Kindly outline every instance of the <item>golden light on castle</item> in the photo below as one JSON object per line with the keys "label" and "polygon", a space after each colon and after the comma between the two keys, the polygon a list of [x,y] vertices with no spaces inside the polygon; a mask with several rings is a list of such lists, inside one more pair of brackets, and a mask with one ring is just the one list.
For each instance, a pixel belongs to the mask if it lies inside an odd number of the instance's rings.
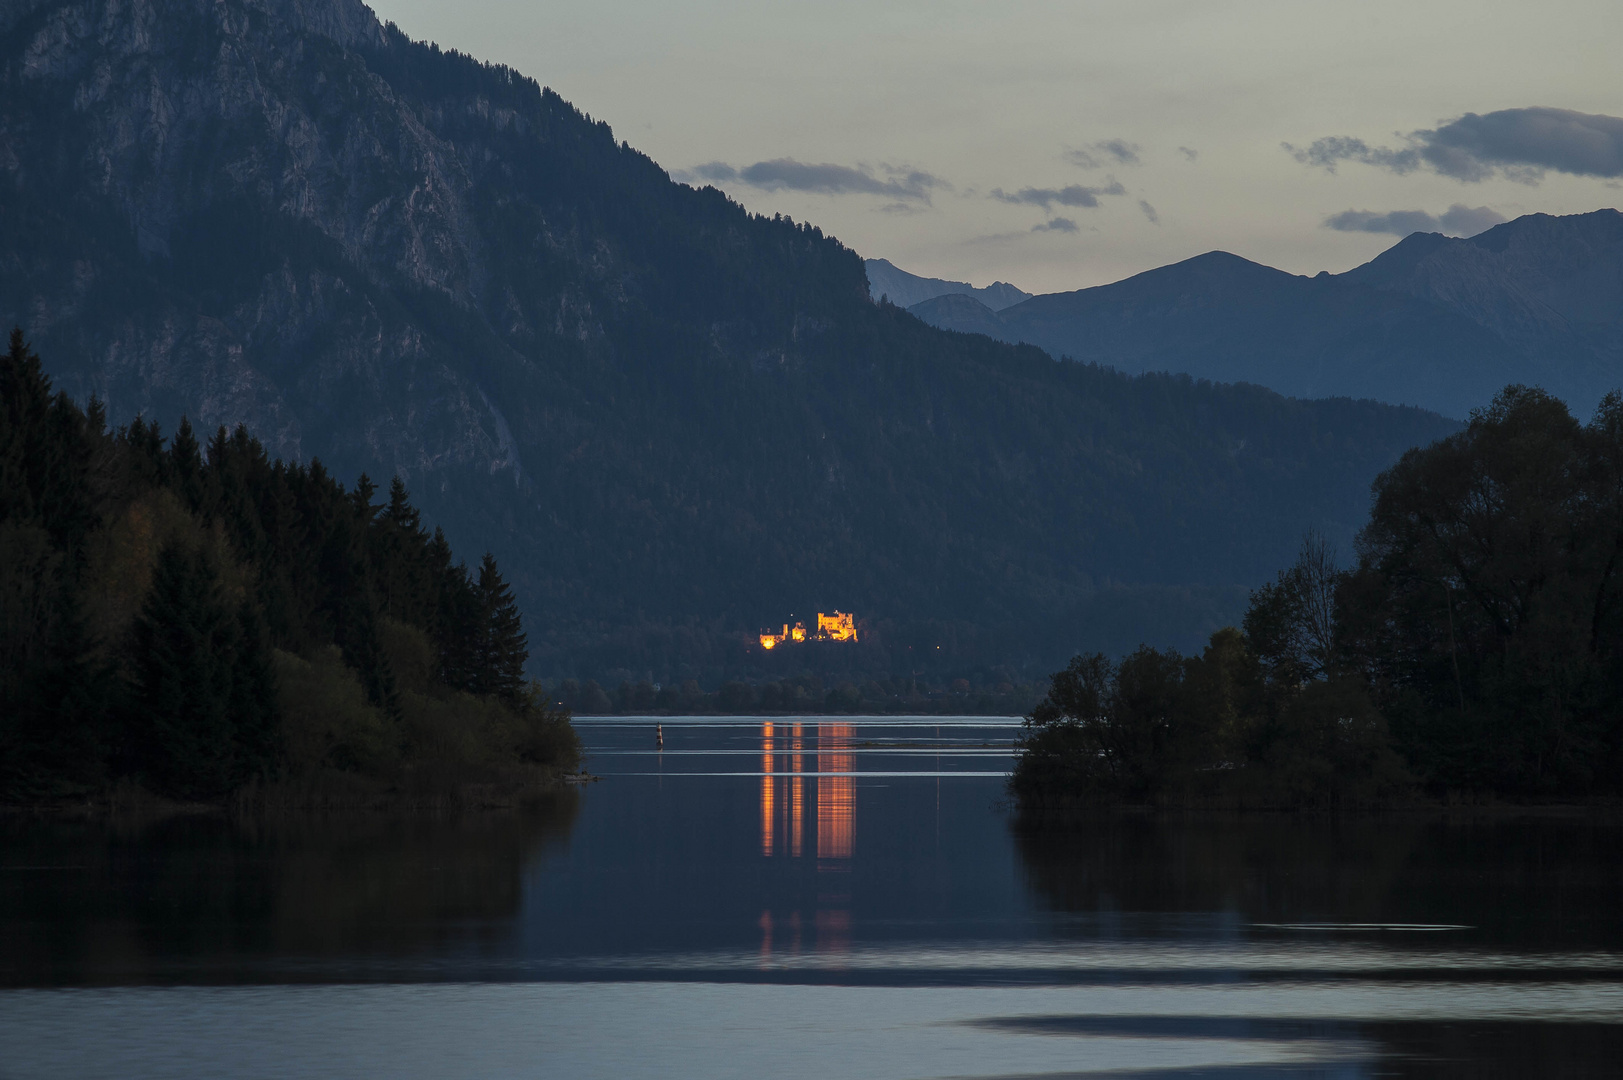
{"label": "golden light on castle", "polygon": [[817,613],[815,632],[809,633],[803,621],[792,624],[784,623],[780,632],[763,632],[758,636],[762,649],[770,650],[785,643],[798,643],[808,641],[847,641],[854,642],[858,641],[854,615],[836,610],[831,614]]}

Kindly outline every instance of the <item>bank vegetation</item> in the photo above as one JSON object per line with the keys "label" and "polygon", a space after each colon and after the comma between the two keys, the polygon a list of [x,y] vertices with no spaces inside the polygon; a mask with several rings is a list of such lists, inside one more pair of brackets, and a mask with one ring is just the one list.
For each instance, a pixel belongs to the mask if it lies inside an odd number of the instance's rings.
{"label": "bank vegetation", "polygon": [[367,476],[347,490],[318,463],[274,462],[244,428],[217,430],[203,446],[184,420],[171,439],[140,418],[111,430],[99,402],[82,407],[51,388],[38,359],[15,330],[0,364],[0,802],[37,805],[103,800],[134,791],[181,802],[347,805],[505,801],[578,765],[578,745],[566,711],[550,707],[523,678],[528,642],[509,588],[490,555],[475,570],[456,560],[442,532],[425,530],[398,477],[382,503]]}
{"label": "bank vegetation", "polygon": [[1241,627],[1217,631],[1199,657],[1145,647],[1117,662],[1100,655],[1079,656],[1054,677],[1048,696],[1031,714],[1011,789],[1028,812],[1106,805],[1278,807],[1375,807],[1420,802],[1596,802],[1623,796],[1623,397],[1609,395],[1588,425],[1578,423],[1560,401],[1540,391],[1512,386],[1455,435],[1408,453],[1374,482],[1372,511],[1347,569],[1323,540],[1309,535],[1297,562],[1253,595]]}

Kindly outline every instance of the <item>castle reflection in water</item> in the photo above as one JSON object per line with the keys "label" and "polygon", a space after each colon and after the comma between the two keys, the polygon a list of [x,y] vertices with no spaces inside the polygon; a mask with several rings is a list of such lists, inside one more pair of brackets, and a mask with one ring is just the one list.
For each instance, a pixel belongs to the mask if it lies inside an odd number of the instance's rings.
{"label": "castle reflection in water", "polygon": [[[854,847],[855,788],[853,740],[854,727],[847,723],[808,724],[763,722],[760,792],[761,850],[763,857],[815,858],[818,873],[847,871]],[[762,959],[768,959],[775,951],[800,952],[804,944],[813,944],[818,951],[843,952],[849,949],[851,929],[850,895],[847,887],[830,880],[828,888],[818,888],[818,906],[806,928],[799,911],[775,914],[769,909],[762,912],[760,920]],[[803,930],[812,930],[814,942],[803,942]]]}
{"label": "castle reflection in water", "polygon": [[[853,729],[851,724],[816,724],[814,745],[808,749],[807,724],[762,724],[762,751],[760,808],[762,854],[767,857],[784,856],[799,858],[808,853],[820,860],[849,860],[853,853],[855,803]],[[815,814],[814,847],[807,851],[808,818]]]}

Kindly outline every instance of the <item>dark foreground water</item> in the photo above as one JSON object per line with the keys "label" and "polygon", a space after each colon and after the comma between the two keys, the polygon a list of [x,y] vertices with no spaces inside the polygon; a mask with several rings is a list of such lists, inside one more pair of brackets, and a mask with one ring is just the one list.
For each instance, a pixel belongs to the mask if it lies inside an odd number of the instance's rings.
{"label": "dark foreground water", "polygon": [[1623,1075],[1623,827],[1581,816],[1105,819],[1077,831],[1016,835],[1001,797],[1017,721],[873,718],[803,720],[665,719],[665,749],[655,750],[653,719],[580,721],[598,782],[529,811],[455,817],[298,817],[242,824],[204,817],[109,825],[0,820],[0,1080],[46,1077],[1434,1077]]}

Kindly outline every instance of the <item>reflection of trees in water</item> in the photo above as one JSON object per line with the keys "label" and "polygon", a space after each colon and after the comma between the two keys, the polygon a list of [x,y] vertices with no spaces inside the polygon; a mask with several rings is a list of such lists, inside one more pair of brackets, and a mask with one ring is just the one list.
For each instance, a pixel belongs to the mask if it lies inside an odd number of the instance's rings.
{"label": "reflection of trees in water", "polygon": [[[1594,946],[1623,944],[1623,865],[1615,854],[1623,848],[1623,822],[1530,816],[1457,820],[1400,816],[1321,817],[1213,815],[1201,818],[1104,816],[1064,829],[1026,829],[1016,835],[1030,887],[1047,906],[1065,912],[1232,912],[1252,922],[1459,923],[1481,929],[1449,942]],[[1441,942],[1423,935],[1416,943],[1432,948]]]}
{"label": "reflection of trees in water", "polygon": [[576,792],[567,791],[522,810],[460,815],[291,815],[235,822],[219,817],[172,817],[140,825],[16,821],[0,824],[0,928],[0,983],[232,978],[235,963],[416,956],[454,945],[473,951],[506,936],[521,903],[523,870],[568,835],[579,807]]}

